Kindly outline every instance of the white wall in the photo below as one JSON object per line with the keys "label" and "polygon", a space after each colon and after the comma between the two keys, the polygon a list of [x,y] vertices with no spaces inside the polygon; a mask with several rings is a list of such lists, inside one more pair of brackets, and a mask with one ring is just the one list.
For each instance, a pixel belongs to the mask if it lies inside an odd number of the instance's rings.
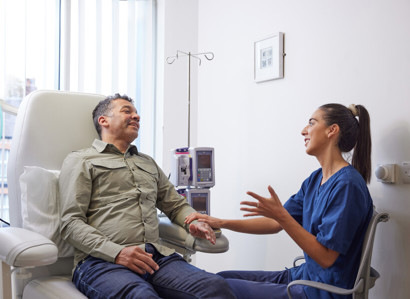
{"label": "white wall", "polygon": [[[217,184],[212,190],[212,214],[219,217],[240,218],[239,202],[246,198],[245,191],[250,190],[267,195],[267,185],[271,183],[283,202],[298,190],[304,178],[319,166],[315,159],[305,154],[301,130],[315,109],[321,104],[334,101],[347,105],[352,103],[365,105],[369,110],[372,121],[373,153],[373,167],[380,163],[410,161],[410,17],[410,2],[405,0],[322,1],[232,0],[166,0],[167,9],[164,14],[170,26],[165,34],[166,55],[172,55],[174,49],[205,51],[214,51],[215,59],[198,68],[198,116],[196,120],[196,145],[216,147]],[[370,188],[377,209],[391,213],[391,221],[379,226],[374,249],[373,265],[382,275],[371,293],[371,298],[410,298],[410,185],[384,185],[373,179]],[[276,270],[291,266],[293,257],[301,251],[284,232],[271,236],[242,235],[224,230],[230,241],[230,249],[227,253],[216,255],[197,254],[196,265],[212,272],[228,269],[253,269]],[[168,69],[164,74],[164,100],[169,101],[164,110],[164,168],[168,170],[169,149],[185,141],[185,129],[176,119],[182,118],[180,105],[186,86],[181,83],[185,80],[186,71],[172,72]],[[285,78],[281,80],[253,83],[253,42],[278,31],[285,32]],[[197,31],[186,33],[186,26]]]}

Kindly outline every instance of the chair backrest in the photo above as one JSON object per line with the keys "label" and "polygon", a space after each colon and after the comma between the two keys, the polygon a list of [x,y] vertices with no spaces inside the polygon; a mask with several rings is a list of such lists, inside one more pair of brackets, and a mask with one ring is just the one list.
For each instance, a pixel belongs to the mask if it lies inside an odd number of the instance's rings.
{"label": "chair backrest", "polygon": [[379,278],[379,273],[374,269],[371,266],[372,253],[377,225],[381,222],[387,222],[389,219],[389,213],[379,213],[374,210],[373,215],[368,226],[365,236],[360,264],[357,277],[355,283],[355,288],[358,284],[362,284],[361,291],[354,294],[352,298],[359,299],[368,299],[368,290],[374,286],[375,280]]}
{"label": "chair backrest", "polygon": [[27,96],[21,104],[17,115],[8,164],[8,181],[10,216],[11,226],[22,227],[21,204],[21,193],[19,179],[24,170],[24,166],[37,166],[48,169],[59,170],[65,157],[73,150],[89,147],[93,141],[98,136],[92,121],[92,111],[99,101],[105,98],[101,95],[58,91],[35,91]]}

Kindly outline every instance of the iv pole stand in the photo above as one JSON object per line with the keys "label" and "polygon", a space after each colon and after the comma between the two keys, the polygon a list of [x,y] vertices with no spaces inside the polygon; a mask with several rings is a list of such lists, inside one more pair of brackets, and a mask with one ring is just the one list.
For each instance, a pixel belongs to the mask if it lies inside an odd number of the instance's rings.
{"label": "iv pole stand", "polygon": [[190,118],[191,92],[191,57],[198,59],[199,63],[200,66],[202,61],[200,57],[200,56],[204,56],[206,59],[210,61],[214,58],[214,54],[211,52],[196,53],[194,54],[190,52],[187,53],[182,51],[177,50],[177,52],[175,56],[171,56],[166,58],[166,62],[169,64],[175,63],[173,62],[180,57],[188,56],[188,149],[190,146]]}

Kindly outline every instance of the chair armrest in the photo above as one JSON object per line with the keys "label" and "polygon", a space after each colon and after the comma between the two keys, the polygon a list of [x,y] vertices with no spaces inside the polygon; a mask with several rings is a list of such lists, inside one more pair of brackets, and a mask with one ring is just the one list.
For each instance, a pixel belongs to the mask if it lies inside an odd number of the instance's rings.
{"label": "chair armrest", "polygon": [[314,281],[304,280],[295,280],[288,284],[287,288],[288,296],[290,299],[292,298],[290,290],[292,286],[297,285],[302,285],[312,287],[323,290],[329,292],[341,295],[347,295],[352,294],[358,290],[363,287],[363,280],[362,280],[352,289],[347,289],[338,287],[323,283]]}
{"label": "chair armrest", "polygon": [[368,278],[369,289],[373,287],[374,287],[376,281],[380,276],[379,272],[372,267],[370,267],[370,274]]}
{"label": "chair armrest", "polygon": [[1,260],[10,266],[19,267],[34,267],[52,264],[58,259],[58,250],[55,244],[45,237],[35,232],[16,227],[9,227],[0,229],[0,254],[0,260]]}
{"label": "chair armrest", "polygon": [[293,266],[296,267],[297,261],[302,260],[306,259],[305,258],[305,256],[301,256],[303,255],[295,257],[294,261],[293,262]]}
{"label": "chair armrest", "polygon": [[184,248],[191,251],[197,251],[209,253],[221,253],[226,252],[229,248],[229,242],[227,238],[222,234],[218,235],[215,246],[207,240],[194,237],[185,230],[185,229],[178,225],[174,224],[166,217],[159,217],[160,220],[159,225],[159,234],[160,238],[171,244]]}

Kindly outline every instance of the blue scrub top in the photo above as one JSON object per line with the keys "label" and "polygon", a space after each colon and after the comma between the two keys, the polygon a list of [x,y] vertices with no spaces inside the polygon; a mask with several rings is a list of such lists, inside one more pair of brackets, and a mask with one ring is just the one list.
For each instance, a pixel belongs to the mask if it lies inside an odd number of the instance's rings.
{"label": "blue scrub top", "polygon": [[[373,203],[365,181],[355,168],[350,165],[341,169],[321,185],[322,175],[322,169],[315,170],[303,183],[301,189],[286,202],[284,206],[291,215],[324,246],[340,253],[338,258],[331,267],[324,269],[305,253],[306,263],[291,269],[292,280],[303,279],[321,282],[345,288],[352,288],[357,275],[365,233],[373,212]],[[305,292],[308,298],[349,298],[349,296],[341,296],[305,286]]]}

